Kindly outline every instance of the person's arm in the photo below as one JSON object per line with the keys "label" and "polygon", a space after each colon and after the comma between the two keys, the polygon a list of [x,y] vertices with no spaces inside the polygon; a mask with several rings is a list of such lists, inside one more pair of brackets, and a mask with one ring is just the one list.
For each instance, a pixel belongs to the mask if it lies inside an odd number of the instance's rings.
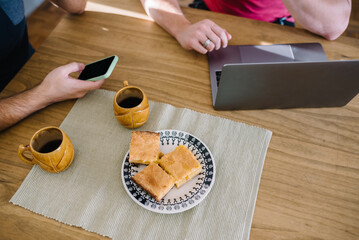
{"label": "person's arm", "polygon": [[286,0],[282,0],[282,1],[296,21],[297,22],[306,29],[314,33],[322,36],[329,40],[333,40],[337,38],[344,32],[348,25],[350,16],[351,8],[351,0]]}
{"label": "person's arm", "polygon": [[70,73],[82,71],[84,69],[84,65],[80,63],[72,63],[57,68],[50,72],[44,79],[41,84],[29,90],[5,99],[0,99],[0,131],[16,123],[31,114],[53,103],[69,99],[77,98],[81,98],[90,90],[98,89],[103,84],[104,80],[102,80],[95,82],[75,79],[69,76]]}
{"label": "person's arm", "polygon": [[88,0],[48,0],[51,2],[61,8],[70,13],[79,14],[83,13],[85,9],[87,1]]}
{"label": "person's arm", "polygon": [[[226,47],[231,36],[226,30],[220,27],[210,20],[206,19],[193,24],[186,19],[181,10],[177,0],[140,0],[147,14],[158,24],[174,37],[175,37],[182,47],[188,50],[192,49],[204,54],[215,49],[219,49],[221,47]],[[212,42],[205,48],[203,45],[208,38]]]}

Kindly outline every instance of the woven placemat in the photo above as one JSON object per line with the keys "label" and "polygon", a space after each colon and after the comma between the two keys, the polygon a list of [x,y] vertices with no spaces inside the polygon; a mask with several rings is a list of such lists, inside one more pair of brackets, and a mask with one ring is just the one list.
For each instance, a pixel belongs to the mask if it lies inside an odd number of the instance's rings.
{"label": "woven placemat", "polygon": [[74,144],[75,156],[73,163],[66,171],[56,174],[52,174],[45,172],[35,165],[10,201],[34,212],[70,225],[77,226],[92,232],[115,239],[248,239],[262,170],[266,153],[272,133],[268,130],[197,112],[187,109],[177,108],[167,104],[150,101],[150,117],[146,124],[138,130],[145,131],[152,131],[164,129],[176,129],[190,133],[199,138],[206,144],[213,154],[216,166],[216,181],[210,193],[198,206],[182,213],[168,215],[151,212],[136,204],[127,194],[121,180],[121,165],[130,143],[131,131],[122,127],[116,120],[113,113],[112,103],[115,92],[103,90],[97,90],[87,94],[84,98],[78,100],[60,127],[68,134]]}

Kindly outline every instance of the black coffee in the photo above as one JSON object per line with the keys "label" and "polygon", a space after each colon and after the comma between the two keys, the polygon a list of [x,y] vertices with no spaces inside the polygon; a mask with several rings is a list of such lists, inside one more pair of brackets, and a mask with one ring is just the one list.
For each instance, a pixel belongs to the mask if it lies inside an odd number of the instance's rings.
{"label": "black coffee", "polygon": [[120,102],[119,101],[119,106],[125,108],[132,108],[138,105],[142,102],[142,99],[137,97],[129,97],[125,99]]}
{"label": "black coffee", "polygon": [[42,153],[48,153],[53,151],[57,149],[60,145],[62,141],[63,140],[54,140],[52,141],[51,141],[47,143],[43,146],[40,148],[39,152]]}

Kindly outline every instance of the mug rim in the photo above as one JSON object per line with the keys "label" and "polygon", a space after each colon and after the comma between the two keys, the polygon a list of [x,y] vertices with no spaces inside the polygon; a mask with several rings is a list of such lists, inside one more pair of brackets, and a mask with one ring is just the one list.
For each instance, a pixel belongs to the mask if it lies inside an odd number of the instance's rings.
{"label": "mug rim", "polygon": [[[55,151],[60,147],[62,146],[64,138],[64,133],[59,127],[51,126],[46,126],[48,127],[44,127],[36,131],[33,135],[30,140],[29,146],[31,150],[32,151],[36,152],[38,154],[47,154],[51,153]],[[61,144],[54,150],[50,152],[44,153],[42,153],[34,149],[32,143],[33,145],[34,139],[43,131],[48,129],[55,129],[60,132],[62,137]]]}
{"label": "mug rim", "polygon": [[[145,98],[145,94],[143,90],[141,88],[134,86],[128,86],[124,87],[118,90],[115,95],[114,100],[115,103],[117,107],[124,109],[131,109],[136,107],[142,104]],[[131,89],[132,88],[140,91],[142,95],[142,100],[139,104],[134,107],[129,108],[125,108],[119,105],[119,103],[117,101],[118,96],[123,92],[128,89]]]}

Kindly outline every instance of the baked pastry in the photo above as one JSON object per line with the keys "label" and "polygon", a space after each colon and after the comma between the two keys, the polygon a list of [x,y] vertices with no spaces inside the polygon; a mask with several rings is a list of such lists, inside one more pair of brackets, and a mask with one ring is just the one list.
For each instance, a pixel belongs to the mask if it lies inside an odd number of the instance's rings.
{"label": "baked pastry", "polygon": [[153,162],[157,162],[159,158],[160,133],[151,132],[137,131],[132,131],[132,132],[129,155],[129,162],[139,164],[149,164]]}
{"label": "baked pastry", "polygon": [[132,177],[133,182],[134,181],[150,194],[159,202],[160,202],[163,197],[167,194],[174,185],[174,179],[168,174],[160,167],[155,163],[150,163],[146,168]]}
{"label": "baked pastry", "polygon": [[168,173],[174,178],[177,188],[180,188],[183,184],[197,175],[201,172],[201,166],[195,157],[192,153],[186,146],[180,145],[173,151],[169,153],[164,155],[159,161],[160,166]]}

